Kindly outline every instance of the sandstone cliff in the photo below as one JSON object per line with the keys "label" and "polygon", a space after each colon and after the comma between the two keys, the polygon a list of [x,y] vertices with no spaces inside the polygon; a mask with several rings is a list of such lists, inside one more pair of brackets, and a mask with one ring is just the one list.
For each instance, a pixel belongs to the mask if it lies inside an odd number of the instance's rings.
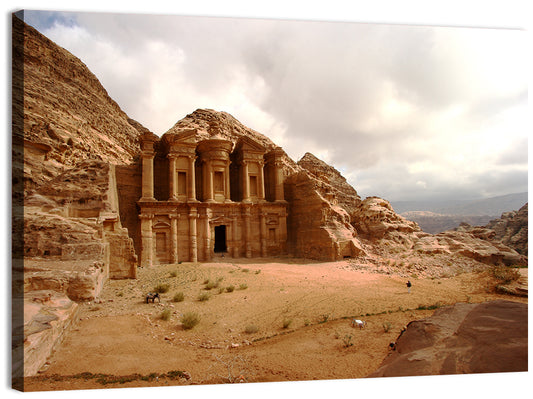
{"label": "sandstone cliff", "polygon": [[318,180],[322,182],[320,189],[325,197],[331,200],[330,202],[340,206],[349,214],[352,214],[356,207],[361,203],[361,199],[357,192],[346,180],[341,173],[312,154],[308,152],[298,162],[298,166],[306,170]]}
{"label": "sandstone cliff", "polygon": [[14,79],[13,92],[14,122],[13,129],[14,167],[23,169],[24,190],[35,188],[57,176],[68,168],[88,159],[101,160],[108,163],[119,164],[129,163],[138,151],[139,124],[132,121],[109,96],[98,80],[80,60],[42,35],[13,15],[13,71]]}
{"label": "sandstone cliff", "polygon": [[[90,298],[96,296],[101,285],[109,273],[109,262],[115,251],[124,254],[124,261],[118,264],[128,272],[115,270],[117,276],[135,275],[135,254],[126,230],[122,228],[119,218],[119,198],[116,185],[115,165],[125,165],[131,163],[138,152],[138,137],[146,129],[128,117],[109,96],[98,80],[80,60],[42,35],[14,15],[12,21],[13,43],[13,235],[13,258],[25,258],[24,266],[28,268],[34,258],[40,261],[37,269],[46,274],[48,270],[73,271],[71,260],[83,261],[74,268],[81,274],[96,267],[97,273],[89,272],[95,279],[86,286],[81,286],[71,279],[71,288],[63,287],[71,298]],[[71,289],[78,285],[79,293]]]}
{"label": "sandstone cliff", "polygon": [[494,231],[495,233],[493,239],[501,241],[504,244],[514,249],[519,253],[526,256],[528,255],[528,205],[527,203],[517,211],[507,212],[501,215],[501,218],[490,221],[485,227]]}

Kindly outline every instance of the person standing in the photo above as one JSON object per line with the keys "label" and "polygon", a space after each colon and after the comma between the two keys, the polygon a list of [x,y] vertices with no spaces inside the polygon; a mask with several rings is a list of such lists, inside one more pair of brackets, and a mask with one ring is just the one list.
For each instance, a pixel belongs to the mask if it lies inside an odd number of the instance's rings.
{"label": "person standing", "polygon": [[412,285],[410,281],[408,279],[408,282],[406,284],[408,291],[408,293],[410,293]]}

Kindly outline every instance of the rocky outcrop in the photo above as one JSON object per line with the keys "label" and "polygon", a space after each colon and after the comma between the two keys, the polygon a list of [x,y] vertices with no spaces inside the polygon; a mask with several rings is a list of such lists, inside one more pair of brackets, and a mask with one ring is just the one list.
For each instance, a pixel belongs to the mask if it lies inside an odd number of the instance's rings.
{"label": "rocky outcrop", "polygon": [[502,214],[500,219],[496,219],[489,222],[485,227],[494,231],[495,233],[493,239],[501,241],[504,244],[514,249],[521,254],[527,256],[528,252],[528,205],[527,203],[517,211],[507,212]]}
{"label": "rocky outcrop", "polygon": [[413,250],[424,254],[443,253],[456,254],[467,257],[486,264],[524,265],[527,265],[527,258],[519,254],[511,248],[504,245],[498,242],[477,237],[473,234],[465,232],[453,231],[449,231],[440,234],[423,236],[418,239],[413,246]]}
{"label": "rocky outcrop", "polygon": [[368,377],[384,377],[507,372],[528,371],[528,304],[500,300],[479,304],[458,303],[453,306],[440,309],[427,319],[411,322],[396,340],[396,349],[385,359],[380,367]]}
{"label": "rocky outcrop", "polygon": [[312,154],[308,152],[298,161],[298,165],[307,171],[321,183],[318,187],[323,197],[333,204],[342,207],[350,216],[361,202],[361,199],[354,188],[348,183],[341,173]]}
{"label": "rocky outcrop", "polygon": [[352,224],[359,234],[364,238],[368,240],[381,240],[383,239],[393,241],[408,247],[412,246],[414,240],[418,239],[418,235],[413,234],[421,231],[417,224],[404,218],[395,212],[389,202],[383,199],[376,197],[368,197],[358,205],[351,215]]}
{"label": "rocky outcrop", "polygon": [[61,342],[76,319],[79,306],[66,297],[52,290],[40,290],[26,294],[24,298],[24,324],[22,329],[15,330],[14,335],[20,335],[24,343],[22,347],[15,348],[15,351],[24,351],[23,356],[18,356],[14,352],[14,359],[24,359],[23,363],[14,364],[14,375],[21,375],[28,376],[35,375],[41,369],[52,352]]}
{"label": "rocky outcrop", "polygon": [[327,192],[327,184],[316,178],[307,171],[302,171],[288,177],[285,182],[285,192],[286,198],[289,203],[289,209],[287,222],[288,228],[289,248],[298,256],[306,258],[321,260],[334,260],[361,255],[365,252],[357,237],[357,233],[350,223],[350,218],[347,212],[334,201],[334,197],[326,197],[320,193]]}
{"label": "rocky outcrop", "polygon": [[[24,117],[20,121],[17,117],[13,132],[14,157],[17,162],[16,167],[23,168],[24,190],[37,187],[59,175],[66,169],[88,159],[101,160],[107,163],[122,164],[130,162],[138,151],[138,124],[132,125],[129,118],[111,98],[95,76],[80,60],[14,16],[13,21],[13,74],[23,78],[23,85],[14,87],[14,96],[23,98],[23,102],[14,101],[14,110]],[[24,159],[19,158],[23,153]]]}
{"label": "rocky outcrop", "polygon": [[473,228],[463,224],[463,228],[434,235],[423,232],[415,222],[406,219],[395,212],[389,202],[377,197],[370,197],[362,201],[351,216],[352,224],[356,230],[360,240],[372,248],[372,252],[380,254],[387,257],[401,250],[406,257],[412,256],[444,254],[450,257],[456,257],[467,258],[483,264],[492,265],[504,264],[509,265],[527,265],[527,258],[521,255],[509,247],[494,239],[495,233],[487,228]]}

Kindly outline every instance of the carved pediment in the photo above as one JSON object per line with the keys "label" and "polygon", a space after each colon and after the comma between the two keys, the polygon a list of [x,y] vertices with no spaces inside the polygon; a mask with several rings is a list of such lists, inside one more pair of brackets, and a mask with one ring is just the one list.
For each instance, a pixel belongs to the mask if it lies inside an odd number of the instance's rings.
{"label": "carved pediment", "polygon": [[170,228],[170,224],[166,222],[160,221],[156,223],[155,223],[153,227],[155,229],[165,229]]}
{"label": "carved pediment", "polygon": [[232,223],[232,219],[229,218],[224,216],[219,216],[221,217],[217,217],[210,220],[210,223],[214,225],[228,225]]}
{"label": "carved pediment", "polygon": [[249,152],[257,152],[264,153],[265,149],[261,144],[254,140],[246,136],[242,136],[238,141],[236,145],[236,150],[241,151],[244,153]]}

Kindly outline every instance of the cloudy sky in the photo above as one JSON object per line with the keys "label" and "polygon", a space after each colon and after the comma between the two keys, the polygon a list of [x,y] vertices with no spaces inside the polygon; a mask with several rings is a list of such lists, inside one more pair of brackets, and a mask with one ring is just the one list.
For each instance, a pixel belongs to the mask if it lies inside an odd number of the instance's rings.
{"label": "cloudy sky", "polygon": [[81,12],[26,11],[25,20],[45,35],[80,58],[98,78],[111,96],[128,115],[161,136],[179,120],[198,108],[209,108],[230,113],[244,124],[268,136],[296,160],[310,152],[337,168],[363,197],[376,195],[393,201],[419,199],[473,199],[527,191],[528,157],[528,103],[527,32],[517,29],[417,26],[345,22],[314,22],[293,20]]}

